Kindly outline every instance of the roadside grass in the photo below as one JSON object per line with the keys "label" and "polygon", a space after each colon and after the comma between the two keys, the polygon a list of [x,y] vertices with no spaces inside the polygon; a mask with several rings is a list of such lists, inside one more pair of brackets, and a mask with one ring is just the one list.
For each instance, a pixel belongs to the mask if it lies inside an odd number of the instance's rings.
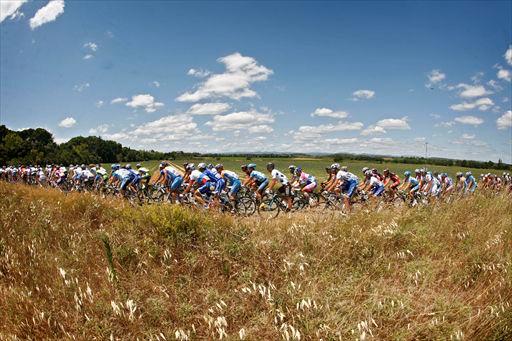
{"label": "roadside grass", "polygon": [[512,202],[510,197],[475,195],[450,204],[416,209],[359,212],[350,216],[293,214],[270,221],[253,218],[245,219],[168,205],[132,207],[117,200],[104,200],[89,194],[64,194],[51,190],[0,183],[0,339],[136,339],[171,340],[228,338],[253,340],[300,339],[446,339],[503,340],[512,338]]}

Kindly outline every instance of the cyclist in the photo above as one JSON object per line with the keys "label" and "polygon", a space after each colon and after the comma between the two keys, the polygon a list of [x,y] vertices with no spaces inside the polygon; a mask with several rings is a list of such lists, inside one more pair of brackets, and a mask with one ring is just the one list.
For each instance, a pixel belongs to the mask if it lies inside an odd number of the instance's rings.
{"label": "cyclist", "polygon": [[317,185],[317,181],[315,177],[311,175],[304,172],[301,167],[297,167],[295,170],[294,183],[300,187],[301,187],[301,191],[304,195],[305,199],[309,201],[309,193],[311,193],[316,189]]}
{"label": "cyclist", "polygon": [[343,197],[344,202],[344,206],[349,210],[351,209],[351,205],[350,200],[354,195],[359,184],[359,178],[355,175],[347,170],[347,167],[342,167],[340,171],[337,172],[336,176],[335,191],[340,193]]}
{"label": "cyclist", "polygon": [[419,180],[415,177],[411,176],[411,172],[409,171],[405,171],[404,174],[405,179],[404,177],[403,187],[402,185],[400,189],[408,191],[408,195],[410,196],[412,201],[414,199],[414,195],[420,188],[419,183],[420,185]]}
{"label": "cyclist", "polygon": [[441,191],[444,196],[448,196],[453,192],[454,186],[453,180],[446,174],[448,173],[443,173],[440,175],[441,187]]}
{"label": "cyclist", "polygon": [[464,193],[472,193],[476,190],[477,186],[477,183],[474,177],[471,172],[472,171],[468,171],[465,175],[466,175],[464,183]]}
{"label": "cyclist", "polygon": [[393,194],[396,193],[397,188],[400,186],[400,179],[397,174],[390,172],[388,168],[383,171],[384,179],[384,186],[389,188]]}
{"label": "cyclist", "polygon": [[[245,172],[248,176],[246,180],[245,180],[243,184],[244,186],[255,187],[257,188],[256,192],[256,196],[257,200],[261,200],[264,191],[267,187],[269,183],[268,178],[264,174],[260,172],[255,170],[256,168],[256,164],[252,163],[245,167]],[[242,170],[244,169],[242,166]]]}
{"label": "cyclist", "polygon": [[151,176],[148,169],[144,167],[143,168],[141,164],[137,164],[136,167],[140,176],[142,181],[144,182],[144,186],[148,187]]}
{"label": "cyclist", "polygon": [[291,187],[287,177],[283,173],[276,169],[275,170],[275,166],[272,162],[268,162],[266,167],[268,172],[271,174],[271,180],[268,186],[268,191],[272,191],[279,182],[280,186],[278,189],[278,193],[286,200],[287,206],[288,211],[290,211],[292,207]]}
{"label": "cyclist", "polygon": [[[234,203],[237,194],[240,189],[242,184],[238,176],[235,172],[229,170],[225,170],[222,164],[217,164],[215,167],[216,171],[220,174],[223,184],[223,187],[227,186],[225,185],[232,186],[228,194],[229,199]],[[222,191],[224,188],[220,188]]]}
{"label": "cyclist", "polygon": [[[196,183],[198,187],[194,192],[194,196],[201,205],[205,205],[205,202],[202,196],[204,194],[210,193],[212,186],[210,178],[206,175],[200,170],[196,169],[195,168],[194,164],[187,165],[187,169],[189,172],[189,180],[188,185],[184,191],[184,193],[188,193]],[[202,163],[197,166],[199,167],[204,165],[203,171],[206,166]]]}
{"label": "cyclist", "polygon": [[380,179],[379,175],[371,170],[367,170],[365,174],[366,180],[367,180],[365,185],[364,190],[367,191],[371,190],[372,193],[374,198],[378,197],[383,194],[384,189],[384,185],[382,181]]}

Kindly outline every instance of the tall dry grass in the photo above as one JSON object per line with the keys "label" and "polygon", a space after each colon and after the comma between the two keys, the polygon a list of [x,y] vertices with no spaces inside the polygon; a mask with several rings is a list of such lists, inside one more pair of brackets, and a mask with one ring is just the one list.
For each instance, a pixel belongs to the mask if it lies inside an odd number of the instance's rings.
{"label": "tall dry grass", "polygon": [[58,192],[0,183],[0,339],[151,339],[158,340],[212,339],[216,338],[258,340],[295,339],[440,339],[503,340],[512,338],[512,279],[511,275],[512,223],[511,197],[476,195],[449,205],[401,211],[362,212],[349,216],[295,214],[269,222],[252,219],[244,220],[171,206],[151,206],[136,208],[84,194],[64,195]]}

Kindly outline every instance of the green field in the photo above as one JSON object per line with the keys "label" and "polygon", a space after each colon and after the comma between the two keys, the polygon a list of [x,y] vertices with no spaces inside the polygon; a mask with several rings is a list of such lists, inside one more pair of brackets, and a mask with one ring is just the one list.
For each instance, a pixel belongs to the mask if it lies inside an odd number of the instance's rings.
{"label": "green field", "polygon": [[[288,172],[288,166],[291,164],[302,167],[306,172],[315,176],[321,181],[326,177],[325,168],[334,162],[332,158],[322,157],[288,158],[258,158],[230,157],[183,159],[177,159],[172,162],[181,165],[186,162],[192,162],[196,164],[202,162],[215,164],[222,163],[226,169],[241,173],[240,168],[241,164],[256,163],[260,171],[266,172],[265,165],[271,161],[275,163],[276,168],[286,173]],[[381,171],[386,168],[388,168],[402,177],[405,170],[413,171],[417,168],[425,167],[425,164],[407,164],[387,162],[379,163],[375,162],[352,160],[347,160],[339,163],[348,167],[350,171],[360,177],[363,175],[361,171],[362,167],[376,168]],[[476,177],[480,174],[489,173],[501,174],[503,170],[487,169],[480,169],[449,166],[426,165],[428,169],[448,173],[451,177],[455,177],[456,172],[460,171],[465,172],[471,170]],[[142,162],[143,165],[153,171],[156,170],[160,161],[154,160]],[[138,162],[132,162],[133,165]]]}

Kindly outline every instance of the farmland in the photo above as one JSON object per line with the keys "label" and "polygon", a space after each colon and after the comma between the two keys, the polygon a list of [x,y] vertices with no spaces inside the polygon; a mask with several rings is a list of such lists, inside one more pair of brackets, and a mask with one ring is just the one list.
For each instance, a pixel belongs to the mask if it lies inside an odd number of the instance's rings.
{"label": "farmland", "polygon": [[[241,173],[240,168],[241,164],[256,163],[260,171],[266,172],[265,165],[269,162],[275,162],[276,168],[286,173],[289,165],[291,164],[302,167],[306,172],[315,175],[321,182],[326,177],[325,168],[329,166],[334,162],[333,158],[323,157],[293,158],[266,158],[252,157],[248,158],[242,157],[225,157],[209,158],[189,158],[185,159],[179,158],[172,161],[179,166],[186,162],[191,162],[197,164],[201,162],[216,164],[221,162],[226,169]],[[427,167],[429,169],[448,173],[450,176],[455,177],[456,172],[463,171],[461,172],[471,171],[476,175],[483,173],[493,173],[500,174],[504,171],[491,169],[481,169],[447,166],[442,166],[418,164],[407,164],[388,162],[377,163],[375,162],[351,160],[339,161],[339,163],[348,167],[350,171],[360,177],[364,176],[361,171],[362,167],[376,168],[381,171],[388,167],[392,172],[396,172],[399,176],[403,177],[403,172],[407,170],[412,171],[417,168]],[[157,170],[160,160],[150,161],[142,162],[143,165],[153,171]],[[130,163],[133,165],[138,161],[134,161]]]}

